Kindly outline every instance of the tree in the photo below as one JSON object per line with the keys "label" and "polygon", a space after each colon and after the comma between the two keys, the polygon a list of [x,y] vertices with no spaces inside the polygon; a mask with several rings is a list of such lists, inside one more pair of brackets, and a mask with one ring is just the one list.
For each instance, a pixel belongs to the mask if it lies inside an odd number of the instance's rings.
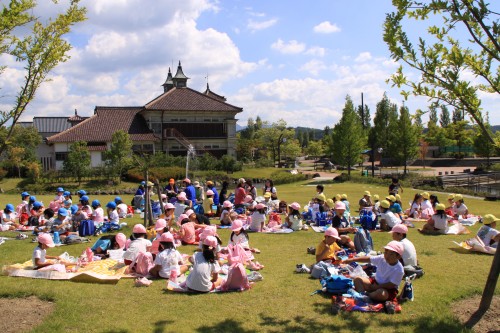
{"label": "tree", "polygon": [[348,172],[348,176],[350,176],[351,166],[353,166],[361,160],[361,151],[363,150],[365,143],[363,138],[362,127],[358,115],[355,110],[352,100],[349,95],[347,95],[345,104],[340,121],[334,126],[332,134],[332,141],[334,144],[332,148],[335,158],[338,163],[347,167]]}
{"label": "tree", "polygon": [[241,170],[241,166],[232,156],[228,155],[224,155],[220,158],[218,168],[220,170],[226,171],[226,173],[231,173],[238,170]]}
{"label": "tree", "polygon": [[442,105],[441,108],[440,122],[440,126],[443,128],[447,127],[450,123],[450,114],[447,107],[444,105]]}
{"label": "tree", "polygon": [[278,122],[274,123],[270,126],[262,127],[259,131],[259,137],[264,148],[270,149],[274,163],[278,162],[278,166],[281,167],[281,152],[282,144],[288,140],[292,140],[295,136],[295,132],[292,128],[288,128],[286,123],[282,118]]}
{"label": "tree", "polygon": [[68,154],[67,158],[64,162],[63,167],[64,171],[72,175],[76,176],[79,185],[81,185],[81,179],[85,176],[90,173],[90,164],[91,160],[90,153],[87,147],[87,143],[84,141],[77,141],[70,145]]}
{"label": "tree", "polygon": [[431,123],[436,124],[438,123],[438,119],[437,106],[434,102],[429,108],[429,124]]}
{"label": "tree", "polygon": [[[370,146],[375,149],[382,148],[386,156],[391,137],[390,132],[390,122],[394,117],[394,105],[390,101],[385,92],[381,101],[377,103],[376,108],[374,120],[374,126],[370,129],[369,142]],[[395,115],[397,120],[397,109]]]}
{"label": "tree", "polygon": [[131,166],[132,162],[131,151],[132,153],[132,146],[133,144],[128,133],[123,130],[119,130],[114,132],[112,136],[111,146],[109,150],[105,152],[105,162],[108,167],[113,172],[111,173],[119,178],[119,183],[121,183],[121,178],[124,172],[127,168]]}
{"label": "tree", "polygon": [[[490,165],[490,157],[495,156],[498,151],[498,150],[486,137],[482,132],[477,132],[473,140],[474,150],[477,155],[488,158],[487,159],[487,164],[489,168]],[[488,132],[492,130],[489,124],[486,124]],[[493,136],[493,132],[489,135]]]}
{"label": "tree", "polygon": [[458,152],[456,156],[457,158],[461,158],[466,155],[462,152],[462,147],[467,146],[471,146],[472,144],[471,132],[467,129],[468,125],[468,121],[457,121],[457,122],[450,124],[447,129],[448,131],[448,138],[452,139],[457,147],[458,145]]}
{"label": "tree", "polygon": [[[489,10],[490,4],[483,1],[459,0],[432,0],[425,2],[417,0],[392,0],[396,11],[386,15],[384,26],[384,40],[388,46],[394,60],[402,63],[407,67],[400,66],[397,71],[390,79],[393,85],[403,89],[402,94],[406,99],[411,94],[417,96],[425,96],[438,103],[452,106],[458,110],[466,112],[470,116],[492,143],[500,146],[488,132],[483,121],[480,95],[484,93],[500,94],[500,72],[498,68],[500,57],[500,27],[498,21],[498,13]],[[426,32],[430,35],[425,39],[418,36],[418,42],[413,43],[402,26],[411,20],[421,20],[430,24]],[[415,69],[421,74],[414,81],[403,73],[409,68]],[[465,38],[459,35],[463,29],[470,35]],[[474,81],[470,80],[471,75],[475,77]]]}
{"label": "tree", "polygon": [[315,141],[311,142],[305,151],[306,154],[310,156],[315,156],[319,157],[323,155],[324,152],[323,141]]}
{"label": "tree", "polygon": [[[23,82],[12,105],[9,109],[0,111],[0,127],[10,123],[10,127],[5,140],[0,146],[0,155],[11,144],[12,133],[17,122],[35,96],[38,89],[43,83],[49,81],[48,75],[59,63],[67,61],[71,47],[68,41],[64,36],[70,32],[72,25],[85,20],[86,9],[78,6],[80,0],[72,0],[64,13],[60,14],[53,20],[43,21],[33,15],[32,10],[36,7],[36,2],[32,0],[12,0],[0,13],[0,48],[2,56],[12,57],[15,61],[24,65],[25,74]],[[26,33],[26,28],[31,28],[30,33]],[[0,69],[1,75],[4,68]]]}
{"label": "tree", "polygon": [[21,169],[24,165],[23,161],[23,157],[25,152],[25,149],[21,147],[14,146],[10,146],[8,150],[8,158],[9,164],[16,169],[17,169],[18,173],[18,177],[21,178]]}
{"label": "tree", "polygon": [[366,105],[365,104],[363,108],[362,104],[357,107],[357,113],[361,122],[361,124],[364,130],[368,130],[371,126],[371,120],[369,107]]}
{"label": "tree", "polygon": [[464,120],[463,115],[461,111],[457,109],[455,109],[452,114],[452,123],[456,123],[460,121]]}
{"label": "tree", "polygon": [[407,174],[407,162],[412,159],[418,156],[419,150],[419,136],[421,132],[417,125],[412,124],[410,114],[408,109],[406,106],[402,106],[399,111],[400,113],[398,121],[398,125],[396,130],[397,143],[397,147],[394,155],[397,162],[404,165],[404,173]]}

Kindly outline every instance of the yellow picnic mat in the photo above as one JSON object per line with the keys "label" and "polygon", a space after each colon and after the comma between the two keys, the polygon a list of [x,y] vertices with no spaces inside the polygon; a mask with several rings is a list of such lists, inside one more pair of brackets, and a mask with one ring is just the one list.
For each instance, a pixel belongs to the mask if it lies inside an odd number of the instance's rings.
{"label": "yellow picnic mat", "polygon": [[84,267],[79,267],[76,272],[69,272],[47,271],[34,270],[32,264],[31,260],[23,263],[3,266],[2,271],[3,274],[13,277],[23,277],[54,280],[69,280],[75,282],[100,283],[116,283],[122,278],[131,278],[135,277],[126,273],[126,265],[115,260],[109,259],[104,260],[100,260],[89,263]]}

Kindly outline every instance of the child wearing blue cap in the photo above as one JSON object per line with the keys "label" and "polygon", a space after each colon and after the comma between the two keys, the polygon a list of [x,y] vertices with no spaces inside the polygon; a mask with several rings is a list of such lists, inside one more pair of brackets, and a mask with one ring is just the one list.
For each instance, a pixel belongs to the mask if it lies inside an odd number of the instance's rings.
{"label": "child wearing blue cap", "polygon": [[114,202],[116,203],[117,207],[117,212],[119,216],[119,218],[126,218],[128,213],[128,206],[122,201],[121,197],[115,197]]}
{"label": "child wearing blue cap", "polygon": [[110,223],[118,224],[119,226],[119,216],[116,208],[118,207],[114,201],[111,201],[107,203],[106,207],[107,209],[108,219]]}
{"label": "child wearing blue cap", "polygon": [[87,219],[87,215],[82,211],[80,207],[76,205],[72,205],[70,208],[71,215],[72,231],[77,232],[81,221],[85,220]]}
{"label": "child wearing blue cap", "polygon": [[67,235],[71,228],[71,224],[69,219],[68,216],[68,211],[64,208],[59,208],[58,213],[57,211],[57,216],[54,220],[51,227],[51,233],[58,232],[59,236],[63,236]]}
{"label": "child wearing blue cap", "polygon": [[64,191],[63,193],[64,199],[63,203],[63,207],[67,209],[67,210],[71,208],[72,204],[72,199],[71,192],[67,191]]}
{"label": "child wearing blue cap", "polygon": [[64,189],[62,187],[58,187],[56,190],[56,195],[54,201],[58,202],[62,205],[65,199],[64,196]]}
{"label": "child wearing blue cap", "polygon": [[98,226],[102,223],[104,222],[104,210],[103,210],[99,201],[100,200],[93,200],[91,205],[92,205],[93,210],[92,217],[93,222],[94,220],[94,224],[96,227]]}
{"label": "child wearing blue cap", "polygon": [[7,204],[3,211],[1,215],[1,230],[4,231],[11,230],[15,230],[18,226],[16,222],[17,215],[12,204]]}
{"label": "child wearing blue cap", "polygon": [[86,214],[86,219],[90,217],[92,215],[93,211],[89,203],[89,197],[86,195],[85,195],[80,198],[80,208],[83,213]]}

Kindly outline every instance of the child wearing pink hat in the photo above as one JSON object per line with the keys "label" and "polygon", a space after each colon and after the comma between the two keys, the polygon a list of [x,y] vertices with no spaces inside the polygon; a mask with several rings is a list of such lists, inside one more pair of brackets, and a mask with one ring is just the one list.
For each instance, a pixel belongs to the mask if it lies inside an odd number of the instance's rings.
{"label": "child wearing pink hat", "polygon": [[264,266],[257,262],[251,261],[255,258],[251,252],[258,253],[261,251],[255,248],[251,248],[249,244],[249,236],[247,232],[243,228],[243,221],[240,219],[236,219],[231,226],[231,230],[232,232],[229,240],[228,245],[235,246],[241,246],[246,253],[246,255],[248,262],[249,268],[253,270],[258,270],[264,268]]}
{"label": "child wearing pink hat", "polygon": [[182,214],[185,212],[186,208],[191,207],[191,201],[187,199],[186,194],[185,192],[180,192],[177,196],[177,200],[174,205],[174,214],[175,218],[177,218]]}
{"label": "child wearing pink hat", "polygon": [[325,230],[324,239],[320,242],[316,248],[315,254],[316,258],[316,262],[330,260],[334,261],[338,259],[335,253],[342,250],[338,243],[340,239],[338,232],[335,228],[330,227]]}
{"label": "child wearing pink hat", "polygon": [[134,225],[131,237],[130,236],[131,241],[124,255],[124,264],[128,265],[132,264],[136,258],[139,252],[149,252],[152,245],[151,241],[147,239],[147,235],[146,228],[141,224]]}
{"label": "child wearing pink hat", "polygon": [[196,243],[196,236],[195,231],[196,225],[194,222],[190,221],[189,216],[186,214],[181,214],[179,217],[178,222],[177,222],[179,226],[180,223],[180,229],[177,234],[178,238],[180,238],[183,245],[191,245]]}
{"label": "child wearing pink hat", "polygon": [[398,294],[398,288],[404,275],[404,270],[403,265],[399,262],[404,252],[404,247],[401,242],[393,240],[384,247],[384,254],[370,257],[367,256],[350,258],[342,261],[342,263],[361,262],[368,262],[377,267],[375,278],[369,278],[355,277],[353,281],[356,291],[362,294],[361,296],[365,301],[369,299],[380,302],[388,301],[391,302],[395,300]]}
{"label": "child wearing pink hat", "polygon": [[266,221],[266,207],[267,206],[262,203],[258,203],[260,204],[255,205],[253,213],[250,215],[251,219],[251,222],[249,228],[250,231],[258,232],[262,232],[263,229]]}
{"label": "child wearing pink hat", "polygon": [[[205,193],[206,197],[203,201],[203,207],[205,216],[209,217],[213,217],[216,214],[217,208],[214,209],[214,191],[210,189],[208,189]],[[208,186],[208,181],[207,184]]]}
{"label": "child wearing pink hat", "polygon": [[125,246],[126,241],[126,237],[123,233],[119,233],[115,235],[106,235],[99,238],[96,242],[91,248],[94,254],[102,257],[106,257],[108,250],[112,250],[123,249]]}
{"label": "child wearing pink hat", "polygon": [[343,246],[347,247],[355,252],[355,246],[353,242],[348,235],[348,233],[355,233],[357,229],[349,226],[349,222],[345,216],[346,206],[343,201],[337,201],[334,206],[335,210],[335,215],[332,219],[332,227],[337,230],[340,238],[339,244]]}
{"label": "child wearing pink hat", "polygon": [[220,217],[220,224],[223,226],[227,226],[231,225],[234,219],[231,213],[233,212],[232,207],[233,209],[233,204],[229,201],[227,200],[223,202],[222,209]]}
{"label": "child wearing pink hat", "polygon": [[170,229],[167,224],[167,220],[161,218],[156,221],[154,228],[156,235],[152,241],[152,245],[150,251],[152,255],[153,253],[153,257],[157,254],[159,253],[160,238],[162,234],[169,231]]}
{"label": "child wearing pink hat", "polygon": [[37,236],[38,246],[34,250],[32,256],[32,260],[34,269],[38,269],[44,267],[49,266],[54,264],[54,262],[45,260],[48,259],[60,259],[56,256],[47,256],[45,251],[49,248],[53,248],[55,245],[53,240],[51,234],[47,233],[41,233]]}
{"label": "child wearing pink hat", "polygon": [[301,205],[296,202],[292,202],[288,207],[288,212],[286,216],[284,225],[287,228],[297,231],[302,229],[303,223],[302,217],[299,211],[301,207],[299,206]]}
{"label": "child wearing pink hat", "polygon": [[188,276],[185,285],[190,291],[206,293],[213,290],[220,285],[222,281],[218,276],[221,269],[217,259],[217,247],[218,243],[216,238],[213,236],[208,236],[203,240],[202,252],[196,252],[189,260],[193,265],[192,270]]}
{"label": "child wearing pink hat", "polygon": [[390,232],[393,240],[398,241],[402,243],[404,247],[404,251],[402,255],[403,266],[417,266],[417,255],[416,250],[414,245],[407,237],[408,229],[406,225],[402,224],[398,224],[394,226]]}
{"label": "child wearing pink hat", "polygon": [[187,266],[183,262],[182,255],[176,250],[174,236],[169,232],[165,232],[158,238],[159,244],[159,252],[154,261],[154,266],[149,272],[152,276],[157,277],[168,279],[172,277],[176,277],[183,274],[187,271]]}

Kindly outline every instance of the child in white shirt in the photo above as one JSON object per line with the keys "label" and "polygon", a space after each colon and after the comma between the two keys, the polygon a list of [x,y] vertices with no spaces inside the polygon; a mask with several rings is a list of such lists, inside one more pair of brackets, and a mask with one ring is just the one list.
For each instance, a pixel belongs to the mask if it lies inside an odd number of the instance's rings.
{"label": "child in white shirt", "polygon": [[477,236],[482,240],[485,245],[490,247],[497,248],[500,240],[500,231],[495,229],[497,223],[500,219],[491,214],[486,214],[482,220],[484,225],[478,230]]}
{"label": "child in white shirt", "polygon": [[159,248],[159,252],[154,261],[155,266],[148,272],[153,276],[168,279],[175,277],[175,278],[187,271],[187,266],[183,264],[182,256],[176,249],[174,243],[174,237],[170,232],[166,232],[161,235],[159,240],[160,242]]}

